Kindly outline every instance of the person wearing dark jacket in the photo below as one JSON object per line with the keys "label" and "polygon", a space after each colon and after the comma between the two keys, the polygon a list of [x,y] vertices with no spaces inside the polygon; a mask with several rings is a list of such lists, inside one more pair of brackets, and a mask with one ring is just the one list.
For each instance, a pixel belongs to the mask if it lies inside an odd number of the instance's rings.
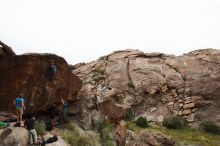
{"label": "person wearing dark jacket", "polygon": [[53,129],[55,127],[55,123],[56,111],[57,113],[56,108],[56,104],[54,104],[49,108],[48,113],[49,111],[49,115],[51,122],[51,128]]}
{"label": "person wearing dark jacket", "polygon": [[35,117],[30,117],[32,118],[29,118],[24,121],[24,125],[27,130],[28,130],[29,136],[29,143],[32,144],[37,144],[37,133],[35,129]]}

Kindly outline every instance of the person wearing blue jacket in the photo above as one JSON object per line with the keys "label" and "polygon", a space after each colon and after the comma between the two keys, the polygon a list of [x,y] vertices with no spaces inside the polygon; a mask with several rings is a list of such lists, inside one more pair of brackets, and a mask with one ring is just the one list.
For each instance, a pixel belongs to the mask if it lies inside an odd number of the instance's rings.
{"label": "person wearing blue jacket", "polygon": [[61,96],[61,101],[63,105],[63,115],[65,120],[67,118],[68,106],[67,108],[68,104],[68,103],[66,99],[64,100]]}

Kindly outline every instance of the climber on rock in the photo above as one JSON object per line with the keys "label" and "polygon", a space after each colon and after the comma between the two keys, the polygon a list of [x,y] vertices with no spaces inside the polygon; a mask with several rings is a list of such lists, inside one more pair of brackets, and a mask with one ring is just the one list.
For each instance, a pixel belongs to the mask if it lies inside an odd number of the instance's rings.
{"label": "climber on rock", "polygon": [[14,102],[15,106],[16,106],[17,114],[17,120],[20,124],[22,120],[23,111],[25,110],[24,100],[23,97],[23,93],[22,92],[19,96],[19,97],[16,98]]}
{"label": "climber on rock", "polygon": [[66,100],[61,97],[61,101],[63,105],[63,115],[65,120],[67,117],[67,113],[68,109],[67,105],[68,107],[68,103],[67,100]]}
{"label": "climber on rock", "polygon": [[51,81],[55,80],[55,76],[56,72],[57,69],[55,64],[53,59],[52,61],[51,59],[51,64],[49,68],[49,81]]}
{"label": "climber on rock", "polygon": [[94,104],[97,111],[98,111],[98,96],[96,92],[92,98],[92,100]]}

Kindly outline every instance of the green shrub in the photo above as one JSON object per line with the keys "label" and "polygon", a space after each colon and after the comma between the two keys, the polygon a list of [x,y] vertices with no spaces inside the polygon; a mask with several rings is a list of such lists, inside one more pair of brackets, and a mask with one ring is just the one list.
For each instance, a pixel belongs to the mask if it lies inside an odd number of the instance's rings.
{"label": "green shrub", "polygon": [[[77,146],[95,146],[96,145],[92,138],[91,138],[88,136],[80,136],[78,140]],[[74,146],[75,146],[75,145],[74,144]]]}
{"label": "green shrub", "polygon": [[63,137],[63,138],[66,142],[72,146],[76,146],[78,144],[78,140],[79,136],[77,133],[70,131],[68,131]]}
{"label": "green shrub", "polygon": [[169,129],[179,129],[183,128],[187,126],[187,124],[186,120],[177,116],[168,116],[170,117],[166,117],[163,122],[163,126],[167,127]]}
{"label": "green shrub", "polygon": [[99,69],[94,69],[93,72],[98,74],[103,75],[105,74],[105,70]]}
{"label": "green shrub", "polygon": [[147,122],[146,118],[142,117],[140,117],[136,120],[135,124],[140,127],[144,128],[148,127],[148,120]]}
{"label": "green shrub", "polygon": [[130,107],[127,111],[126,109],[125,116],[125,120],[128,121],[132,120],[134,116],[133,111]]}
{"label": "green shrub", "polygon": [[70,64],[68,66],[70,70],[74,70],[75,68],[75,66]]}
{"label": "green shrub", "polygon": [[100,136],[102,143],[103,146],[114,146],[112,132],[112,126],[110,122],[106,120],[103,120],[103,121],[100,125],[98,129],[98,130],[100,134]]}
{"label": "green shrub", "polygon": [[132,81],[130,80],[127,84],[129,87],[134,88],[135,87]]}
{"label": "green shrub", "polygon": [[97,82],[100,80],[104,80],[105,78],[105,77],[98,75],[96,76],[94,76],[93,80]]}
{"label": "green shrub", "polygon": [[99,72],[98,73],[102,75],[106,74],[105,73],[105,70],[99,70]]}
{"label": "green shrub", "polygon": [[46,125],[44,121],[39,121],[35,124],[35,128],[38,135],[44,135],[46,130]]}
{"label": "green shrub", "polygon": [[209,121],[203,121],[200,125],[201,128],[205,131],[209,133],[216,134],[216,135],[220,135],[220,126],[219,126],[213,122]]}
{"label": "green shrub", "polygon": [[72,132],[76,131],[76,127],[75,123],[71,122],[69,124],[68,122],[67,129]]}
{"label": "green shrub", "polygon": [[79,134],[80,136],[79,132],[76,127],[75,123],[71,122],[69,124],[68,122],[67,128],[68,130],[66,134],[65,134],[63,138],[65,138],[63,139],[67,141],[67,143],[68,143],[72,146],[76,146],[78,144]]}
{"label": "green shrub", "polygon": [[72,146],[93,146],[97,145],[98,141],[97,140],[93,138],[80,128],[78,127],[77,126],[74,122],[70,122],[70,124],[69,122],[67,126],[68,132],[63,135],[63,139],[69,144]]}

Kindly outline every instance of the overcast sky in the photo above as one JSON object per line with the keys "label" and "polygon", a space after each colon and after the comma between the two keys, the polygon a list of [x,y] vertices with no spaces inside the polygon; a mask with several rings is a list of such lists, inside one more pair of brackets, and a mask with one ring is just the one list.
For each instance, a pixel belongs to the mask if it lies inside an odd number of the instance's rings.
{"label": "overcast sky", "polygon": [[145,52],[160,52],[178,55],[197,49],[208,48],[220,48],[220,0],[107,0],[17,0],[0,0],[0,40],[11,46],[17,54],[32,52],[51,52],[59,55],[63,57],[71,64],[95,60],[101,56],[108,54],[115,50],[129,49],[127,48],[138,49]]}

